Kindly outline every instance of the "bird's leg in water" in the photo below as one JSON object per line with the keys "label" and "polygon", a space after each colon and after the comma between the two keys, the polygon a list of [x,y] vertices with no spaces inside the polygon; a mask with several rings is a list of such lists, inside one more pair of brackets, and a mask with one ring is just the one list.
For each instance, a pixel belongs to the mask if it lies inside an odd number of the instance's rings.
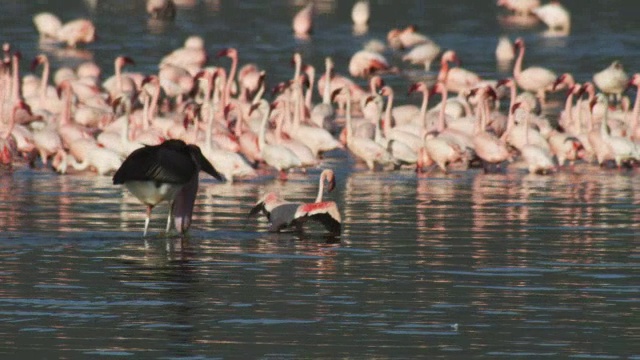
{"label": "bird's leg in water", "polygon": [[146,236],[147,234],[148,227],[150,222],[151,213],[153,208],[153,205],[147,205],[147,209],[146,214],[144,231],[143,236]]}
{"label": "bird's leg in water", "polygon": [[168,233],[170,229],[171,225],[171,221],[173,214],[173,202],[169,208],[169,212],[167,220],[166,228],[165,233]]}

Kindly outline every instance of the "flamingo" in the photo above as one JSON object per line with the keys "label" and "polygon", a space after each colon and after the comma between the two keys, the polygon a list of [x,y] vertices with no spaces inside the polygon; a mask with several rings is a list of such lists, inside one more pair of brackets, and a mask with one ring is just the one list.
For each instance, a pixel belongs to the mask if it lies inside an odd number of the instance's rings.
{"label": "flamingo", "polygon": [[370,16],[370,5],[368,0],[359,0],[353,5],[351,13],[351,18],[354,24],[354,32],[357,34],[362,34],[367,31],[368,23]]}
{"label": "flamingo", "polygon": [[640,153],[635,143],[626,137],[615,136],[610,134],[607,124],[609,108],[609,103],[607,97],[601,93],[597,93],[595,99],[590,104],[592,108],[597,103],[602,104],[605,110],[603,119],[600,126],[600,135],[603,141],[608,144],[613,153],[614,160],[619,169],[622,167],[623,162],[628,161],[636,161],[640,159]]}
{"label": "flamingo", "polygon": [[552,1],[552,2],[536,8],[531,11],[536,16],[549,27],[548,35],[557,36],[565,36],[569,34],[571,25],[571,20],[569,11],[557,1]]}
{"label": "flamingo", "polygon": [[323,201],[323,196],[325,181],[328,185],[328,192],[332,191],[335,186],[335,176],[333,170],[329,169],[324,169],[320,175],[318,192],[314,203],[295,203],[286,201],[273,192],[268,193],[250,210],[249,216],[262,212],[270,222],[269,232],[279,232],[285,229],[293,227],[301,229],[303,223],[310,219],[318,221],[333,235],[338,235],[341,231],[341,218],[339,210],[336,203],[332,201]]}
{"label": "flamingo", "polygon": [[347,96],[346,123],[346,141],[348,149],[357,157],[365,161],[369,170],[375,170],[375,164],[378,163],[384,166],[392,164],[395,165],[395,161],[389,152],[379,144],[369,138],[357,137],[353,135],[351,112],[351,107],[350,90],[347,88],[342,88],[333,93],[336,95],[340,92],[344,92]]}
{"label": "flamingo", "polygon": [[507,36],[501,36],[498,41],[498,43],[495,52],[496,60],[500,63],[507,63],[511,61],[515,58],[515,51],[513,45]]}
{"label": "flamingo", "polygon": [[367,50],[360,50],[351,57],[349,64],[349,73],[355,77],[366,77],[375,73],[387,71],[391,70],[391,67],[385,57],[379,53]]}
{"label": "flamingo", "polygon": [[91,21],[86,19],[76,19],[63,24],[57,16],[50,13],[44,12],[36,14],[33,18],[34,24],[40,35],[41,39],[50,40],[67,43],[68,47],[74,47],[80,43],[90,43],[95,41],[95,27]]}
{"label": "flamingo", "polygon": [[307,38],[311,32],[313,27],[313,22],[314,6],[313,2],[309,2],[306,6],[299,11],[294,17],[292,21],[292,26],[294,31],[294,35],[299,38]]}
{"label": "flamingo", "polygon": [[122,184],[147,207],[143,236],[146,236],[153,207],[163,201],[169,201],[171,205],[167,222],[166,232],[169,231],[172,217],[174,217],[175,227],[178,232],[183,233],[189,228],[198,185],[199,171],[204,171],[218,180],[222,180],[221,176],[202,154],[199,147],[195,145],[188,145],[180,140],[170,139],[157,146],[146,146],[131,153],[124,161],[113,177],[113,185]]}
{"label": "flamingo", "polygon": [[[335,110],[331,102],[331,88],[330,81],[325,81],[322,93],[322,102],[314,106],[311,110],[310,117],[312,122],[317,125],[317,126],[328,130],[333,129],[335,118]],[[333,62],[330,57],[325,57],[325,79],[329,79],[331,75],[330,73]]]}
{"label": "flamingo", "polygon": [[287,176],[286,171],[293,168],[300,167],[302,164],[299,158],[290,150],[283,145],[273,144],[267,144],[265,138],[267,125],[271,111],[271,107],[266,100],[262,99],[257,105],[252,106],[252,111],[259,108],[262,114],[261,126],[258,141],[259,146],[262,157],[267,164],[277,169],[281,180],[286,180]]}
{"label": "flamingo", "polygon": [[390,46],[395,49],[399,49],[410,48],[420,44],[431,42],[433,41],[430,38],[418,32],[417,31],[417,26],[413,25],[410,25],[401,30],[397,29],[393,29],[388,32],[387,36],[387,40]]}
{"label": "flamingo", "polygon": [[[523,159],[526,162],[529,173],[537,173],[546,174],[554,171],[556,167],[553,161],[551,153],[548,146],[544,147],[534,144],[529,144],[529,133],[531,130],[529,123],[530,111],[528,108],[525,113],[524,128],[524,145],[519,149]],[[517,103],[512,106],[511,112],[514,112],[522,103]]]}
{"label": "flamingo", "polygon": [[532,92],[536,94],[542,105],[545,105],[545,95],[546,91],[551,91],[557,76],[554,72],[545,68],[535,66],[522,70],[522,64],[525,51],[525,44],[523,38],[517,38],[514,44],[518,51],[518,55],[514,67],[513,74],[518,86],[522,88],[523,90]]}
{"label": "flamingo", "polygon": [[185,41],[182,47],[173,51],[161,59],[160,66],[167,64],[169,64],[180,67],[187,70],[194,77],[205,65],[208,59],[208,56],[203,38],[199,36],[189,36]]}
{"label": "flamingo", "polygon": [[505,142],[485,130],[488,116],[488,111],[486,102],[489,96],[495,94],[490,87],[478,88],[479,101],[478,106],[478,120],[474,131],[473,144],[474,149],[477,155],[482,161],[485,172],[489,172],[489,165],[498,165],[505,161],[512,161],[512,157],[508,150]]}
{"label": "flamingo", "polygon": [[407,53],[402,57],[402,61],[407,61],[415,65],[423,65],[425,71],[429,71],[431,64],[440,53],[442,49],[435,42],[429,41],[415,46]]}
{"label": "flamingo", "polygon": [[454,62],[459,64],[460,62],[455,51],[451,50],[447,50],[441,57],[441,68],[438,74],[438,82],[442,82],[445,83],[447,89],[452,92],[459,93],[466,91],[479,85],[481,78],[473,72],[459,67],[449,68],[449,62]]}
{"label": "flamingo", "polygon": [[135,65],[134,61],[130,58],[125,56],[117,56],[114,61],[114,75],[103,82],[102,86],[106,89],[112,100],[122,95],[127,95],[128,97],[133,99],[133,95],[136,89],[136,84],[132,78],[122,73],[122,69],[126,64]]}

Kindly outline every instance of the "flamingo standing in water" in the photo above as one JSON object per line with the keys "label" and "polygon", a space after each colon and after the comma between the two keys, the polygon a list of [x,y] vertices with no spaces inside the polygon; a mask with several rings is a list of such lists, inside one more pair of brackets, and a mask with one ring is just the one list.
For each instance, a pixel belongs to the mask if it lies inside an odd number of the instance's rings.
{"label": "flamingo standing in water", "polygon": [[204,171],[217,179],[222,180],[221,176],[202,154],[199,147],[195,145],[188,145],[182,141],[172,139],[155,146],[146,146],[131,153],[116,172],[113,177],[113,185],[124,184],[147,208],[143,237],[146,236],[153,207],[163,201],[170,201],[171,205],[167,222],[166,232],[170,230],[171,218],[174,217],[176,231],[183,233],[187,231],[191,223],[192,213],[198,186],[199,172]]}
{"label": "flamingo standing in water", "polygon": [[518,55],[514,67],[513,74],[517,84],[522,89],[536,94],[542,105],[546,104],[545,100],[547,91],[553,90],[553,86],[558,76],[552,71],[542,67],[535,66],[522,70],[522,64],[525,52],[525,44],[523,38],[517,38],[514,44],[518,51]]}
{"label": "flamingo standing in water", "polygon": [[313,20],[314,6],[313,2],[309,2],[308,4],[295,15],[292,21],[292,26],[294,31],[294,35],[299,38],[306,39],[310,34],[312,30],[313,26]]}
{"label": "flamingo standing in water", "polygon": [[66,43],[70,47],[74,47],[80,43],[90,43],[96,40],[95,31],[95,27],[91,21],[86,19],[76,19],[63,24],[56,15],[44,12],[34,15],[33,20],[34,24],[39,33],[42,38]]}
{"label": "flamingo standing in water", "polygon": [[346,141],[348,149],[357,157],[365,161],[369,170],[375,170],[375,164],[378,163],[384,166],[397,163],[391,155],[385,148],[373,140],[366,138],[354,136],[352,125],[350,90],[347,88],[343,88],[335,91],[334,96],[341,92],[345,92],[347,97],[346,122]]}
{"label": "flamingo standing in water", "polygon": [[271,106],[266,100],[261,99],[257,105],[252,106],[252,111],[259,108],[261,112],[262,116],[261,124],[258,142],[261,154],[264,161],[269,165],[277,169],[281,180],[287,180],[287,170],[294,168],[299,167],[303,164],[293,152],[283,145],[275,144],[267,144],[265,139],[266,135],[266,129],[271,111]]}
{"label": "flamingo standing in water", "polygon": [[341,218],[339,210],[336,203],[332,201],[323,201],[323,196],[325,181],[328,185],[328,192],[332,191],[335,186],[335,176],[333,170],[325,169],[320,176],[317,197],[313,203],[295,203],[286,201],[282,199],[276,194],[272,192],[265,195],[251,210],[249,216],[254,215],[260,212],[267,216],[270,223],[269,232],[278,232],[284,229],[294,227],[297,229],[301,229],[303,223],[310,219],[320,222],[331,234],[338,235],[341,231]]}
{"label": "flamingo standing in water", "polygon": [[532,10],[532,13],[536,16],[549,27],[547,35],[554,36],[565,36],[569,34],[571,25],[570,12],[557,1],[552,1],[549,3]]}
{"label": "flamingo standing in water", "polygon": [[438,75],[438,82],[441,82],[445,83],[447,90],[453,92],[460,93],[475,87],[480,83],[481,79],[477,74],[468,70],[459,67],[450,68],[449,63],[452,62],[459,64],[460,62],[455,51],[451,50],[447,50],[441,57],[441,68]]}

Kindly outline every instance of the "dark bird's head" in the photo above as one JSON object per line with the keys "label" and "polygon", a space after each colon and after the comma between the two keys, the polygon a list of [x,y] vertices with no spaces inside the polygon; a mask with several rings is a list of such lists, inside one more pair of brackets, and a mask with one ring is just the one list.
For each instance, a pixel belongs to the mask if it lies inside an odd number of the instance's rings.
{"label": "dark bird's head", "polygon": [[203,171],[212,176],[218,180],[223,181],[223,177],[218,172],[202,153],[198,146],[193,144],[189,144],[188,147],[191,155],[193,159],[198,165],[201,171]]}

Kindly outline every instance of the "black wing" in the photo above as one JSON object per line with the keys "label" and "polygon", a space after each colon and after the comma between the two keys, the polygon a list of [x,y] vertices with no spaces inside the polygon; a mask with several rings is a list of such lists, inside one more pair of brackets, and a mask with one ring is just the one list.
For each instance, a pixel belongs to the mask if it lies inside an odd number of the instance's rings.
{"label": "black wing", "polygon": [[179,184],[188,182],[197,172],[197,167],[192,158],[188,147],[182,140],[168,140],[159,145],[143,147],[132,152],[125,160],[121,166],[114,175],[113,180],[113,184],[122,184],[128,181],[155,181],[167,183],[175,183]]}

